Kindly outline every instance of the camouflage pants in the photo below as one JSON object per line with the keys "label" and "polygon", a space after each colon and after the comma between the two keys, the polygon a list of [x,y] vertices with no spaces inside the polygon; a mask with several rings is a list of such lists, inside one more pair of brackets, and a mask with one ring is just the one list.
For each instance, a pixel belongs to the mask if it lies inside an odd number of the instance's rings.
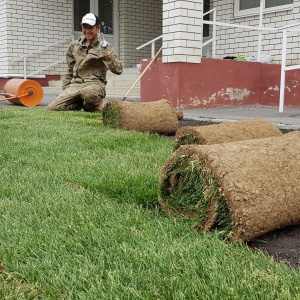
{"label": "camouflage pants", "polygon": [[100,81],[98,82],[72,83],[59,95],[49,104],[47,108],[52,111],[79,110],[83,109],[90,112],[95,111],[95,107],[96,107],[102,103],[102,99],[106,96],[105,85]]}

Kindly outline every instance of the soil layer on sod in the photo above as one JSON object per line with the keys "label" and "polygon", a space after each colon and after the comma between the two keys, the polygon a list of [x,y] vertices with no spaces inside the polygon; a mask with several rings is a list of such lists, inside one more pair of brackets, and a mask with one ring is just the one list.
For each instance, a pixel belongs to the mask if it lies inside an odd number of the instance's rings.
{"label": "soil layer on sod", "polygon": [[282,134],[279,129],[271,122],[265,119],[259,118],[254,119],[237,121],[217,124],[213,127],[209,126],[187,126],[179,128],[176,133],[174,141],[174,150],[178,149],[181,145],[194,144],[207,145],[214,144],[218,144],[226,142],[231,142],[254,139],[270,137],[283,135]]}
{"label": "soil layer on sod", "polygon": [[133,130],[141,132],[160,133],[158,134],[174,135],[178,127],[178,118],[182,118],[174,109],[169,101],[163,99],[159,101],[151,102],[132,102],[124,101],[124,102],[112,99],[110,98],[103,109],[103,125],[113,128],[121,128],[125,130]]}
{"label": "soil layer on sod", "polygon": [[[267,233],[252,241],[247,243],[248,246],[255,251],[261,251],[272,257],[279,262],[284,262],[294,267],[299,268],[300,266],[300,224],[295,226],[289,226],[285,228],[272,231]],[[207,121],[195,120],[179,120],[178,128],[186,126],[204,126],[208,125],[213,126],[217,124],[212,122]],[[281,129],[280,131],[284,134],[290,132],[290,129]]]}

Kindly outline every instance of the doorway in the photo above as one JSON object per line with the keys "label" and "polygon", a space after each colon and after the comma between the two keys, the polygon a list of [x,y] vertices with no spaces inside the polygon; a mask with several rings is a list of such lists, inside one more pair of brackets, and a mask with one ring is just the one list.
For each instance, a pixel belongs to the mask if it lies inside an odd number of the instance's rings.
{"label": "doorway", "polygon": [[91,12],[98,16],[101,24],[101,32],[103,32],[106,40],[113,45],[115,51],[118,55],[119,48],[119,44],[118,17],[118,0],[82,0],[84,1],[77,0],[73,0],[73,16],[74,36],[76,40],[82,35],[80,23],[84,15]]}

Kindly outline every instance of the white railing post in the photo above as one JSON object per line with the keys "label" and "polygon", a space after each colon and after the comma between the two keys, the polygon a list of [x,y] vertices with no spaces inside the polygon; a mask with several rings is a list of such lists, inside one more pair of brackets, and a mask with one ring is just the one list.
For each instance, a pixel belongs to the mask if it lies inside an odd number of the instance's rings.
{"label": "white railing post", "polygon": [[23,76],[25,80],[27,78],[26,73],[27,75],[26,64],[26,56],[24,56],[23,61]]}
{"label": "white railing post", "polygon": [[151,57],[152,59],[155,55],[155,41],[153,41],[153,43],[151,45]]}
{"label": "white railing post", "polygon": [[[47,50],[51,47],[53,46],[61,43],[71,39],[73,42],[74,40],[74,35],[72,35],[67,38],[60,40],[59,40],[54,43],[44,47],[40,48],[37,50],[33,51],[30,53],[12,60],[12,61],[9,62],[9,64],[13,62],[22,61],[23,61],[23,76],[25,80],[27,77],[32,75],[32,73],[27,74],[27,60],[26,62],[27,57],[29,57],[34,54],[40,53],[45,50]],[[35,74],[40,72],[48,68],[49,65],[44,68],[42,68],[35,72]],[[52,64],[50,65],[52,66],[56,65],[54,64],[56,63]],[[60,63],[61,61],[61,60],[57,62]]]}
{"label": "white railing post", "polygon": [[279,113],[283,113],[284,103],[285,82],[285,75],[286,61],[286,57],[287,39],[287,29],[284,29],[283,32],[282,54],[281,69],[280,91],[279,109]]}
{"label": "white railing post", "polygon": [[261,55],[262,39],[262,33],[263,17],[263,0],[260,0],[260,6],[259,23],[259,31],[258,44],[257,57],[257,61],[260,62],[261,60]]}
{"label": "white railing post", "polygon": [[[213,33],[212,39],[213,37],[212,48],[212,58],[215,58],[216,56],[216,24],[213,25],[213,30],[212,35]],[[216,22],[217,14],[216,8],[215,10],[214,8],[213,15],[213,22]]]}
{"label": "white railing post", "polygon": [[153,58],[155,55],[155,42],[158,40],[162,39],[163,35],[161,35],[159,36],[136,48],[137,51],[138,49],[138,51],[146,46],[151,45],[151,57]]}

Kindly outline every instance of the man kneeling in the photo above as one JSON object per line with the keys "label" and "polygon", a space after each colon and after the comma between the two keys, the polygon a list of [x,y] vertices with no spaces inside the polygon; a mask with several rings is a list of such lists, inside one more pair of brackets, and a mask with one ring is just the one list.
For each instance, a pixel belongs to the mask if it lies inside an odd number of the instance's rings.
{"label": "man kneeling", "polygon": [[66,56],[68,71],[63,80],[63,92],[54,99],[48,106],[48,110],[54,111],[69,110],[84,110],[90,112],[101,111],[103,99],[106,95],[106,75],[108,70],[117,75],[121,74],[123,70],[121,63],[115,54],[111,45],[104,40],[100,42],[99,38],[100,26],[99,19],[96,15],[89,13],[84,16],[82,20],[81,26],[83,34],[79,39],[71,43],[67,51]]}

